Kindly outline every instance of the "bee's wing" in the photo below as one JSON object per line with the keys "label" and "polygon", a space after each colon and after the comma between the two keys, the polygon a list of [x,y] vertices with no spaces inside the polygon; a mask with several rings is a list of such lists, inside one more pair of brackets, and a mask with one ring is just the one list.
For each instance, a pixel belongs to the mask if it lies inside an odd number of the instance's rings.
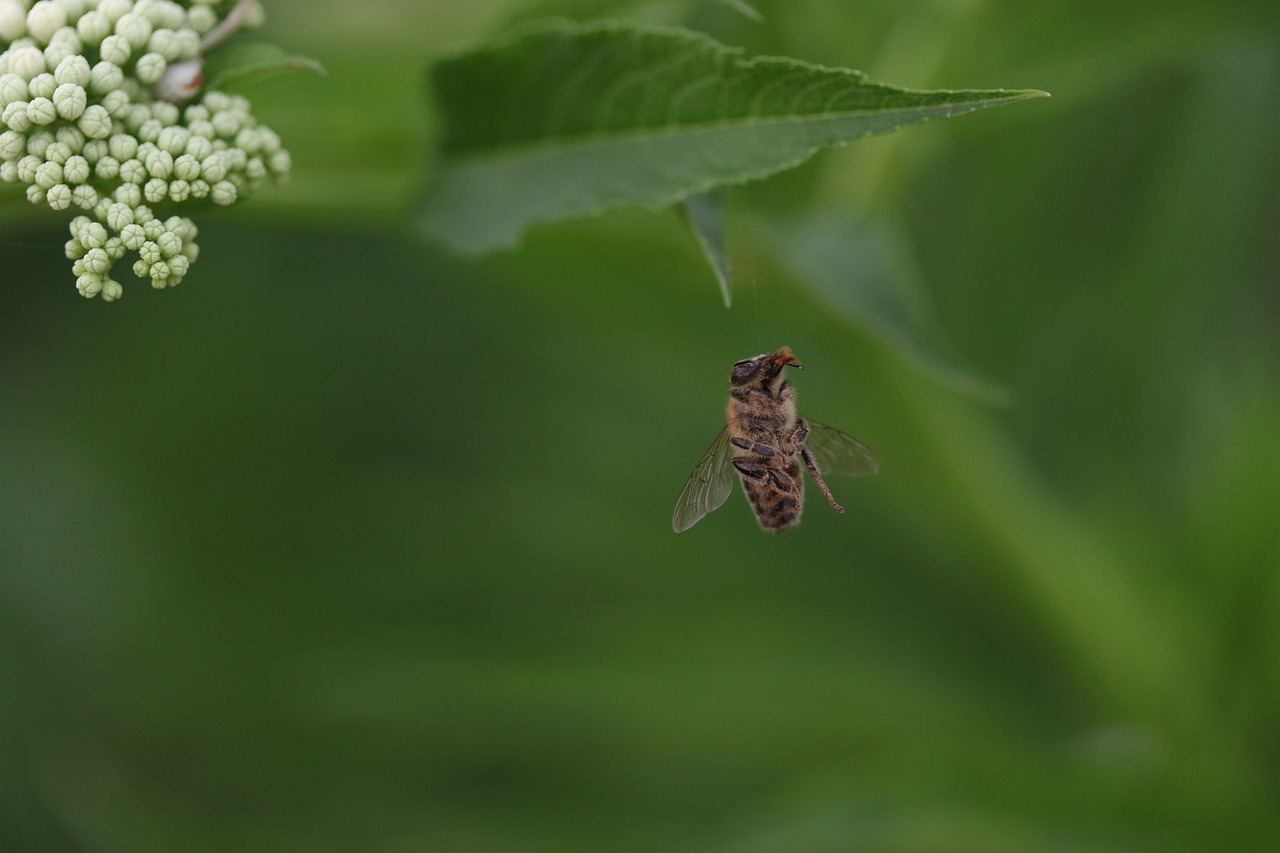
{"label": "bee's wing", "polygon": [[872,451],[857,439],[837,429],[816,421],[808,420],[809,432],[804,444],[814,457],[820,471],[824,474],[855,476],[874,474],[879,470],[879,463]]}
{"label": "bee's wing", "polygon": [[675,532],[683,532],[698,522],[703,516],[721,506],[727,499],[732,489],[734,474],[730,461],[733,454],[727,427],[724,427],[693,470],[678,498],[673,511],[672,524]]}

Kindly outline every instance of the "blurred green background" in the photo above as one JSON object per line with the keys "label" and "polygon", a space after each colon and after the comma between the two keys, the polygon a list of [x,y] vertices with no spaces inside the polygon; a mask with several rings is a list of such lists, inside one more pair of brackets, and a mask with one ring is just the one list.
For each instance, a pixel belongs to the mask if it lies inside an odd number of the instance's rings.
{"label": "blurred green background", "polygon": [[[6,191],[0,209],[5,304],[0,319],[0,849],[124,851],[1200,851],[1280,849],[1280,74],[1280,7],[1270,2],[759,2],[762,26],[708,3],[684,21],[749,50],[862,69],[891,84],[930,88],[1038,87],[1055,97],[867,140],[730,195],[730,244],[739,280],[730,311],[676,215],[633,211],[534,231],[519,251],[474,262],[417,242],[408,212],[430,173],[434,122],[423,85],[430,58],[482,34],[512,10],[511,2],[267,2],[269,36],[326,64],[329,77],[280,77],[247,92],[295,155],[292,183],[199,219],[201,259],[176,292],[154,292],[135,280],[116,306],[79,298],[62,251],[66,223]],[[671,503],[720,423],[729,364],[788,343],[810,369],[797,377],[803,411],[860,436],[880,455],[879,477],[831,482],[846,516],[813,503],[801,528],[778,539],[761,534],[740,496],[680,537],[670,532]],[[1009,391],[1006,407],[966,395],[860,324],[759,235],[816,211],[835,211],[895,236],[899,279],[918,283],[966,367]],[[643,9],[650,20],[677,20],[688,6]],[[848,287],[864,272],[850,252]]]}

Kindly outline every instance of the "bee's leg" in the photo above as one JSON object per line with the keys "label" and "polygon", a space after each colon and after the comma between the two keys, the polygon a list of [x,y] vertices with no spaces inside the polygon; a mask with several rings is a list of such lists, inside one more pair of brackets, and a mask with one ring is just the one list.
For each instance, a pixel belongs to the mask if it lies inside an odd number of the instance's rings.
{"label": "bee's leg", "polygon": [[753,442],[748,439],[734,436],[730,439],[730,443],[737,447],[751,452],[763,457],[770,458],[780,455],[781,451],[769,445]]}
{"label": "bee's leg", "polygon": [[798,418],[795,426],[792,432],[784,438],[784,444],[783,451],[791,456],[801,452],[803,448],[810,431],[807,422],[802,418]]}
{"label": "bee's leg", "polygon": [[802,446],[807,438],[810,431],[807,422],[804,418],[798,418],[796,422],[795,428],[791,436],[792,441],[798,446]]}
{"label": "bee's leg", "polygon": [[740,474],[750,479],[762,482],[769,479],[770,466],[763,462],[744,457],[735,457],[730,462]]}
{"label": "bee's leg", "polygon": [[824,480],[811,453],[807,449],[802,446],[800,450],[801,455],[812,478],[820,490],[834,509],[841,513],[845,512],[844,508],[835,500]]}
{"label": "bee's leg", "polygon": [[798,417],[795,428],[788,438],[789,442],[802,457],[812,478],[832,507],[841,513],[845,512],[844,508],[835,500],[824,480],[813,456],[805,446],[805,442],[810,432],[807,421]]}
{"label": "bee's leg", "polygon": [[734,467],[745,477],[755,481],[763,483],[768,482],[776,488],[785,492],[798,492],[798,484],[787,472],[761,461],[755,461],[745,457],[737,457],[731,460]]}
{"label": "bee's leg", "polygon": [[799,493],[799,487],[796,481],[786,472],[780,469],[775,468],[771,468],[768,473],[768,477],[779,490],[790,493]]}

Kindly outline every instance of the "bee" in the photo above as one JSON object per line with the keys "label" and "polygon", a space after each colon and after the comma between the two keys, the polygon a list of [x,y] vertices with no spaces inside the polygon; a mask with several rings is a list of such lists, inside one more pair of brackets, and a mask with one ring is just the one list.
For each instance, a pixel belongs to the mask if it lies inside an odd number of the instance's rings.
{"label": "bee", "polygon": [[731,391],[726,413],[727,422],[695,468],[676,501],[671,524],[677,533],[688,529],[727,500],[735,470],[763,531],[780,533],[798,523],[803,509],[803,486],[801,463],[831,506],[839,513],[846,511],[833,497],[822,474],[866,475],[878,472],[878,461],[870,449],[844,432],[798,415],[794,386],[782,376],[786,367],[803,368],[787,345],[772,354],[764,353],[735,363],[730,374]]}

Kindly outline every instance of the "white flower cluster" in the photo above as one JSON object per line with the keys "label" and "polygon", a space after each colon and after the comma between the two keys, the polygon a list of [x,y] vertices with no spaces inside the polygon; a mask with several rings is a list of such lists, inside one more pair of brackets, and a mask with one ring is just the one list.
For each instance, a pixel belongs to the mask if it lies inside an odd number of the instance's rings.
{"label": "white flower cluster", "polygon": [[278,136],[253,117],[248,100],[209,89],[184,108],[159,96],[173,91],[161,84],[178,69],[199,87],[201,37],[218,25],[232,0],[37,0],[0,0],[0,157],[0,181],[25,183],[28,200],[55,209],[84,211],[73,219],[67,250],[81,295],[115,300],[123,287],[109,276],[114,263],[131,251],[139,256],[132,271],[158,289],[179,283],[197,256],[195,224],[183,216],[159,217],[151,208],[207,199],[222,206],[257,188],[266,178],[284,179],[291,161]]}

